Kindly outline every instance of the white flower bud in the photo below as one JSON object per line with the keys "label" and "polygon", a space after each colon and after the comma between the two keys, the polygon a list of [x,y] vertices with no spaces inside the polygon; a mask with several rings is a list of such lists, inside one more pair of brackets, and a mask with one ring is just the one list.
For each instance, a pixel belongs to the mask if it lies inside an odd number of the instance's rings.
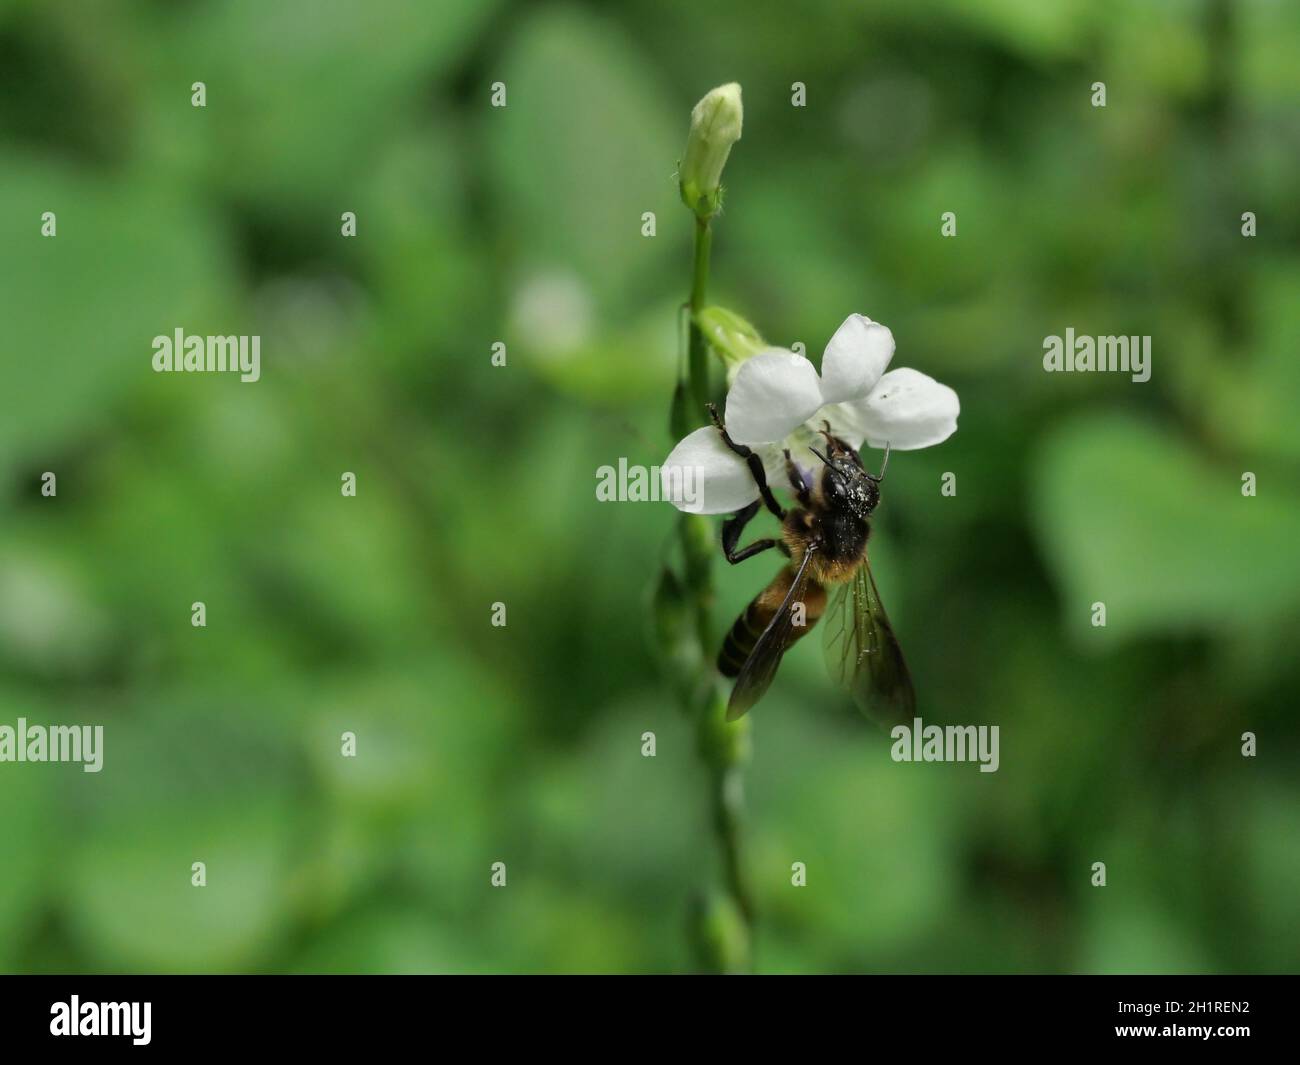
{"label": "white flower bud", "polygon": [[710,346],[728,366],[729,372],[745,360],[769,348],[754,326],[739,315],[721,306],[709,306],[695,314],[695,322]]}
{"label": "white flower bud", "polygon": [[680,167],[680,186],[683,200],[699,217],[706,218],[717,212],[721,175],[733,144],[742,137],[743,111],[740,84],[733,82],[713,89],[694,106],[685,154]]}

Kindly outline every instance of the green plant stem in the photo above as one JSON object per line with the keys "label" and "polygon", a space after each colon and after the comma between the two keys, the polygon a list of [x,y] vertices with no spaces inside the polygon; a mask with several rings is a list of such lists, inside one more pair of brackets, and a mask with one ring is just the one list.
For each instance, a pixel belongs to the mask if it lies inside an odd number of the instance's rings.
{"label": "green plant stem", "polygon": [[[752,957],[754,910],[744,871],[742,839],[743,797],[740,763],[744,749],[742,728],[725,722],[725,702],[712,661],[713,644],[710,620],[713,592],[711,569],[716,546],[712,522],[700,515],[682,514],[680,529],[685,565],[685,584],[693,605],[701,654],[701,674],[694,689],[700,695],[696,712],[700,754],[706,767],[712,825],[719,847],[724,889],[740,920],[740,943],[733,944],[727,955],[709,959],[714,968],[725,968],[739,958],[747,968]],[[707,424],[706,406],[710,398],[708,344],[696,321],[696,315],[706,305],[712,236],[710,219],[696,217],[688,342],[688,393],[691,399],[691,424]]]}
{"label": "green plant stem", "polygon": [[748,941],[746,953],[752,955],[752,938],[754,918],[754,908],[743,863],[741,824],[744,810],[741,767],[737,764],[721,765],[711,765],[711,785],[715,828],[722,851],[724,873],[728,892],[744,922]]}
{"label": "green plant stem", "polygon": [[[688,320],[688,393],[691,398],[691,424],[707,424],[706,408],[710,398],[708,354],[708,346],[695,318],[706,302],[711,250],[711,225],[708,219],[695,216],[693,268]],[[685,559],[685,580],[696,611],[697,632],[707,669],[709,649],[712,645],[709,618],[712,596],[711,566],[712,560],[711,529],[706,533],[708,518],[683,514],[681,521],[682,542]]]}
{"label": "green plant stem", "polygon": [[703,425],[705,407],[709,400],[708,361],[707,343],[696,322],[696,314],[705,307],[709,272],[712,233],[709,219],[697,216],[695,222],[693,276],[690,298],[690,317],[688,359],[690,382],[690,392],[695,408],[696,415]]}

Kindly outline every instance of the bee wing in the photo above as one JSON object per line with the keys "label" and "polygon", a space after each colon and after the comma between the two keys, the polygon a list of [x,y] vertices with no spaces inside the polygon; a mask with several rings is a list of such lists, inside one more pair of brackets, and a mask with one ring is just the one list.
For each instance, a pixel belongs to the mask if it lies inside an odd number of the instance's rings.
{"label": "bee wing", "polygon": [[794,630],[793,615],[793,604],[802,600],[807,585],[809,564],[816,550],[813,544],[805,552],[798,570],[781,605],[759,638],[737,677],[728,705],[727,720],[734,720],[744,715],[765,693],[773,680],[784,652],[791,643]]}
{"label": "bee wing", "polygon": [[829,670],[867,716],[885,727],[913,720],[915,709],[915,694],[909,670],[885,611],[868,562],[864,560],[851,579],[842,586],[830,608],[824,635]]}

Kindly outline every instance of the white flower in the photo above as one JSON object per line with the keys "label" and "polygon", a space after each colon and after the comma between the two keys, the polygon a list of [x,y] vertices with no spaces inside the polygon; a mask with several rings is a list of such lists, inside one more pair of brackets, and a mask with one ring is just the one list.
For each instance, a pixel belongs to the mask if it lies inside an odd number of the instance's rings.
{"label": "white flower", "polygon": [[[769,483],[775,488],[788,488],[783,451],[788,448],[796,463],[810,471],[821,465],[808,446],[815,443],[824,420],[829,422],[833,433],[852,446],[914,450],[940,443],[954,433],[960,408],[956,391],[909,367],[886,371],[896,346],[890,329],[854,313],[840,326],[825,348],[820,377],[810,360],[785,349],[769,348],[741,363],[726,398],[725,425],[734,442],[750,446],[762,459]],[[663,494],[680,509],[698,513],[731,513],[760,497],[748,464],[727,447],[712,425],[696,430],[679,442],[662,465]]]}

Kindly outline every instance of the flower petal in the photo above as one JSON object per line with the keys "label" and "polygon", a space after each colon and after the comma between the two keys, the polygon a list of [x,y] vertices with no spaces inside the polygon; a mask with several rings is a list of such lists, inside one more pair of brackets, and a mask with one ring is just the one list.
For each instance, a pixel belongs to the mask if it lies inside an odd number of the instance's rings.
{"label": "flower petal", "polygon": [[956,391],[920,372],[907,367],[886,372],[866,398],[857,402],[841,404],[830,413],[832,424],[849,443],[858,448],[864,441],[874,448],[888,445],[895,450],[914,450],[940,443],[956,430],[960,405]]}
{"label": "flower petal", "polygon": [[779,441],[816,412],[823,402],[815,367],[807,359],[784,349],[773,348],[752,357],[742,364],[728,392],[725,419],[729,434],[737,443],[758,444]]}
{"label": "flower petal", "polygon": [[716,429],[710,426],[695,430],[677,444],[661,466],[661,495],[680,510],[704,514],[728,513],[741,509],[760,495],[747,464],[725,445]]}
{"label": "flower petal", "polygon": [[844,321],[828,343],[823,355],[821,374],[821,384],[824,402],[831,403],[864,399],[881,378],[895,351],[895,342],[890,329],[859,314],[853,314]]}
{"label": "flower petal", "polygon": [[[823,466],[822,460],[815,455],[811,448],[817,447],[824,451],[824,440],[819,431],[815,431],[806,423],[797,428],[778,445],[768,445],[772,460],[769,464],[766,449],[759,449],[764,455],[765,470],[770,485],[791,492],[790,482],[785,465],[785,450],[789,449],[791,458],[804,476],[805,482],[811,477],[815,480]],[[822,408],[815,417],[814,422],[820,428],[822,416],[831,408]]]}

